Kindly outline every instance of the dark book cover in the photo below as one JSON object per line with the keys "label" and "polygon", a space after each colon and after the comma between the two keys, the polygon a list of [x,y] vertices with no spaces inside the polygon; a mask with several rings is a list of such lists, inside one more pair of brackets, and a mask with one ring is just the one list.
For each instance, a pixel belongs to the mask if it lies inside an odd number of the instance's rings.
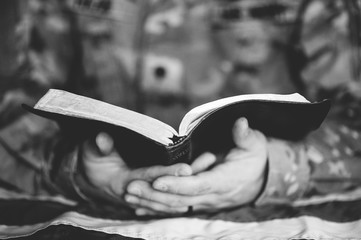
{"label": "dark book cover", "polygon": [[330,101],[326,100],[314,103],[292,102],[287,102],[267,100],[247,100],[230,104],[213,110],[204,115],[194,128],[185,136],[173,136],[171,139],[172,144],[165,145],[128,128],[111,124],[106,122],[88,119],[78,118],[61,114],[49,112],[33,108],[25,105],[24,107],[32,113],[57,121],[65,135],[71,139],[75,139],[80,143],[90,138],[95,138],[96,134],[102,131],[106,132],[111,135],[114,139],[116,149],[130,167],[141,167],[155,165],[168,165],[181,162],[190,163],[198,156],[204,152],[211,152],[215,154],[225,154],[235,146],[232,136],[232,129],[236,120],[241,117],[246,117],[251,128],[256,129],[262,132],[267,136],[294,141],[300,140],[310,132],[316,129],[320,126],[327,114],[330,108]]}

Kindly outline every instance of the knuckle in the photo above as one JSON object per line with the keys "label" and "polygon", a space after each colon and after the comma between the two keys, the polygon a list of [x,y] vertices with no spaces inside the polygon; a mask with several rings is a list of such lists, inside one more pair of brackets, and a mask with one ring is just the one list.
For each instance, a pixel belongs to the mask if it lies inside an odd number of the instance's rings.
{"label": "knuckle", "polygon": [[178,188],[180,187],[172,183],[168,183],[167,185],[163,184],[165,185],[162,185],[162,188],[163,190],[173,194],[180,194],[182,192],[180,188]]}
{"label": "knuckle", "polygon": [[129,184],[127,189],[129,193],[133,194],[137,196],[147,195],[144,193],[145,187],[142,183],[143,182],[134,181],[136,182],[133,182]]}
{"label": "knuckle", "polygon": [[154,202],[156,199],[153,193],[148,193],[150,194],[146,194],[146,199],[152,202]]}
{"label": "knuckle", "polygon": [[169,191],[174,194],[181,194],[182,191],[181,190],[179,187],[170,185],[169,187]]}
{"label": "knuckle", "polygon": [[144,174],[143,172],[144,179],[146,179],[152,177],[154,171],[154,167],[149,167],[151,168],[145,168],[144,170]]}
{"label": "knuckle", "polygon": [[176,198],[177,199],[172,199],[174,200],[170,201],[170,207],[175,208],[177,208],[185,206],[184,201],[182,199]]}
{"label": "knuckle", "polygon": [[192,172],[191,167],[189,165],[185,164],[180,164],[177,166],[175,166],[174,171],[174,175],[177,176],[186,176],[191,174]]}
{"label": "knuckle", "polygon": [[149,201],[156,202],[161,202],[163,199],[159,197],[156,193],[151,190],[147,192],[145,196]]}

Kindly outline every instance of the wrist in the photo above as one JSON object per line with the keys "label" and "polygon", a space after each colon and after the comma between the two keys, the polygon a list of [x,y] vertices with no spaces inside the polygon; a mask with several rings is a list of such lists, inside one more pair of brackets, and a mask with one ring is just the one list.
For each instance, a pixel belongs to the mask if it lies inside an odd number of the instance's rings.
{"label": "wrist", "polygon": [[275,139],[269,139],[268,144],[268,169],[265,176],[265,180],[263,189],[260,194],[255,203],[258,205],[271,204],[289,204],[293,201],[302,197],[308,185],[310,169],[307,164],[307,159],[303,159],[306,155],[303,145],[298,143]]}
{"label": "wrist", "polygon": [[268,180],[269,168],[269,161],[267,156],[267,158],[260,178],[258,187],[259,191],[258,192],[255,196],[251,202],[254,203],[256,203],[260,198],[265,191],[267,184]]}

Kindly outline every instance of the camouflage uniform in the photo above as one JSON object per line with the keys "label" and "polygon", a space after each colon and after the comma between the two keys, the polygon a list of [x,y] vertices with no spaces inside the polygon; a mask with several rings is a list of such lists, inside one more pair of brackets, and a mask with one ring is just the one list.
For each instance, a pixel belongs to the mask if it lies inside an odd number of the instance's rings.
{"label": "camouflage uniform", "polygon": [[[176,3],[156,7],[143,1],[66,1],[33,1],[25,7],[16,9],[26,9],[21,23],[26,49],[16,49],[20,61],[17,66],[28,66],[25,77],[12,74],[13,79],[21,79],[21,83],[6,91],[2,89],[0,114],[1,118],[0,133],[1,184],[3,188],[34,194],[54,195],[60,193],[72,198],[90,200],[83,193],[88,186],[77,169],[77,155],[74,146],[59,145],[59,129],[54,123],[26,113],[16,106],[23,101],[31,105],[50,87],[62,88],[122,106],[139,110],[175,125],[186,110],[193,106],[219,97],[237,93],[273,91],[277,93],[296,90],[291,74],[278,75],[275,71],[267,78],[269,71],[262,72],[259,78],[249,78],[254,72],[263,69],[265,59],[248,56],[249,63],[219,54],[220,49],[214,47],[208,37],[216,35],[239,37],[243,43],[254,39],[244,39],[246,34],[234,35],[235,28],[213,29],[203,25],[209,22],[208,8],[193,1],[186,1],[182,4]],[[360,94],[336,94],[323,96],[335,98],[334,109],[319,130],[312,133],[300,143],[269,138],[268,144],[269,154],[267,175],[264,188],[256,204],[291,203],[297,200],[314,196],[351,191],[360,186],[361,157]],[[270,6],[264,2],[248,6],[244,0],[245,5],[235,5],[233,9],[249,8],[250,13],[270,9],[279,9],[276,14],[283,14],[284,1],[271,1]],[[313,100],[319,98],[319,93],[325,88],[327,79],[317,82],[310,77],[305,82],[311,86],[304,93]],[[284,26],[270,21],[267,16],[255,15],[262,18],[249,19],[251,26],[272,27],[279,34],[286,31]],[[335,83],[326,93],[334,89],[344,89],[351,85],[360,87],[359,81],[341,78],[343,82]],[[308,55],[315,51],[318,41],[308,35],[304,42]],[[261,35],[270,39],[261,46],[272,52],[273,37]],[[304,76],[312,76],[315,71],[311,66],[305,66]],[[234,12],[223,13],[221,8],[217,13],[228,21]],[[288,49],[285,39],[278,39],[278,44]],[[150,9],[154,13],[147,17],[147,23],[141,21]],[[279,67],[286,71],[285,59],[281,59]],[[343,44],[335,49],[342,54],[345,49]],[[248,31],[247,24],[242,22],[243,31]],[[135,31],[138,26],[144,26],[144,31]],[[349,64],[345,62],[335,60],[334,64]],[[336,75],[340,73],[330,65],[328,69],[334,70]],[[322,45],[331,43],[321,38]],[[274,61],[268,61],[272,70]],[[14,29],[18,22],[13,22]],[[26,26],[30,21],[33,26]],[[278,79],[282,84],[276,85]],[[277,56],[277,52],[269,58]],[[10,85],[7,80],[5,87]],[[288,18],[282,15],[283,20]]]}

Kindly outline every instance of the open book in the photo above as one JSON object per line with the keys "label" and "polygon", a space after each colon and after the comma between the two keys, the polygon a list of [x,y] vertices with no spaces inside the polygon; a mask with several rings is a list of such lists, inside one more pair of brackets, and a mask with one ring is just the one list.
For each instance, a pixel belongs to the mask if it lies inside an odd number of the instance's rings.
{"label": "open book", "polygon": [[50,89],[38,102],[34,107],[24,106],[30,111],[38,115],[55,120],[76,138],[80,136],[87,137],[93,136],[100,131],[108,132],[115,140],[115,144],[120,154],[129,165],[135,167],[159,164],[167,165],[179,162],[190,162],[203,152],[208,151],[218,154],[227,152],[234,147],[232,136],[233,123],[240,117],[247,117],[250,127],[262,131],[265,135],[284,139],[295,140],[300,139],[313,130],[318,128],[328,113],[330,106],[330,100],[312,103],[297,93],[288,95],[274,94],[252,94],[229,97],[207,103],[194,108],[187,113],[182,120],[178,131],[165,123],[151,117],[97,100],[56,89]]}

